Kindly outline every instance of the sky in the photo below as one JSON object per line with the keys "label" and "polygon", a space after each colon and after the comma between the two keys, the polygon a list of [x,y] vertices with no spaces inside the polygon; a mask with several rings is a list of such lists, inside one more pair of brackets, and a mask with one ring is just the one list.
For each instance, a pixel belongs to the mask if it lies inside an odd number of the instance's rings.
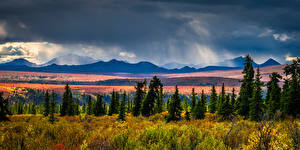
{"label": "sky", "polygon": [[107,61],[111,59],[117,59],[131,62],[148,61],[160,65],[172,62],[188,64],[215,65],[222,61],[243,55],[250,54],[256,62],[261,63],[271,57],[282,63],[300,55],[300,0],[179,0],[71,0],[1,0],[0,11],[0,61],[6,61],[18,58],[24,58],[36,63],[44,63],[55,57],[73,54],[91,57],[95,59]]}

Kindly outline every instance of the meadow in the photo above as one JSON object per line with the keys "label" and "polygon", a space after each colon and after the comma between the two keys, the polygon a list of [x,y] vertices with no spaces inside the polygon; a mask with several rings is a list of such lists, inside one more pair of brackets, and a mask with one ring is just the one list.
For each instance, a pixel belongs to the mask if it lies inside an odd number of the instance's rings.
{"label": "meadow", "polygon": [[[36,90],[53,90],[57,93],[62,94],[64,91],[65,85],[59,84],[40,84],[26,83],[22,83],[0,82],[0,93],[2,90],[6,96],[13,93],[20,93],[24,92],[24,88],[28,88]],[[89,85],[70,85],[73,91],[76,91],[80,93],[93,94],[101,93],[104,94],[108,94],[112,92],[113,91],[119,91],[134,92],[135,90],[134,86],[111,86]],[[209,94],[211,90],[212,86],[178,86],[180,93],[185,94],[191,94],[192,89],[194,88],[196,93],[201,93],[203,89],[205,94]],[[226,93],[231,93],[233,87],[237,91],[239,91],[240,87],[238,86],[226,86],[225,89]],[[164,91],[167,93],[173,93],[175,89],[174,86],[164,86]],[[221,86],[216,86],[216,90],[219,94],[221,91]]]}
{"label": "meadow", "polygon": [[[3,80],[7,79],[8,80],[30,81],[35,80],[40,80],[59,81],[67,81],[65,80],[72,81],[98,81],[112,79],[121,79],[125,78],[125,77],[111,75],[104,75],[86,74],[82,74],[62,73],[55,73],[37,72],[33,72],[13,71],[5,71],[1,70],[0,73],[0,79]],[[129,78],[130,77],[126,77],[127,78]]]}
{"label": "meadow", "polygon": [[60,150],[73,149],[90,150],[103,149],[111,150],[120,149],[131,150],[136,149],[165,150],[169,149],[188,150],[197,149],[195,150],[208,149],[272,149],[298,149],[300,139],[299,130],[300,120],[285,119],[285,121],[278,120],[270,122],[253,122],[241,119],[238,117],[231,121],[218,121],[215,114],[206,113],[206,118],[202,120],[181,121],[166,123],[165,117],[168,113],[164,112],[148,117],[134,117],[129,114],[126,117],[126,122],[117,121],[117,115],[97,117],[85,115],[60,117],[56,115],[56,121],[53,125],[48,121],[48,117],[44,117],[41,115],[15,115],[9,117],[10,122],[0,122],[0,149],[12,149],[16,150],[20,149],[24,150],[31,149],[53,149]]}

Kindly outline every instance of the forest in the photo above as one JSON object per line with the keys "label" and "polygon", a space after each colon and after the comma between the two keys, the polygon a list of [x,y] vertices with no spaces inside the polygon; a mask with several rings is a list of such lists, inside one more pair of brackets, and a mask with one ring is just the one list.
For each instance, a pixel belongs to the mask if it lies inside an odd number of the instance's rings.
{"label": "forest", "polygon": [[86,101],[81,101],[73,97],[72,89],[66,83],[64,92],[62,96],[51,90],[41,91],[36,91],[32,98],[42,97],[42,102],[33,101],[27,102],[4,97],[1,92],[0,97],[0,149],[7,149],[300,149],[300,123],[299,119],[300,111],[300,59],[298,58],[284,67],[284,75],[274,72],[269,75],[269,81],[265,83],[261,81],[260,69],[252,67],[252,58],[248,55],[244,64],[243,77],[238,93],[234,87],[230,92],[225,92],[226,84],[222,84],[221,92],[218,94],[213,84],[209,95],[204,92],[196,93],[194,89],[188,94],[181,94],[176,85],[172,94],[166,94],[163,90],[164,83],[156,75],[150,80],[137,81],[134,87],[135,91],[133,94],[125,91],[114,91],[108,95],[98,94],[94,97],[86,94]]}

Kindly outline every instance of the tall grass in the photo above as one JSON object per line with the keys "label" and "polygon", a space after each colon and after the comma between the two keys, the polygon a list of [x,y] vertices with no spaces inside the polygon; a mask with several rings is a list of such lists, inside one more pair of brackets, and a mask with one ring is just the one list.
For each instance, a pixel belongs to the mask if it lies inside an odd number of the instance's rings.
{"label": "tall grass", "polygon": [[299,129],[299,120],[293,122],[288,120],[273,122],[257,123],[239,119],[234,122],[225,121],[221,123],[214,119],[214,115],[208,114],[205,120],[180,121],[176,122],[166,123],[164,117],[167,113],[162,113],[148,118],[140,117],[126,116],[126,122],[117,121],[117,116],[104,116],[100,117],[88,116],[62,117],[56,116],[58,120],[53,124],[49,123],[47,118],[37,115],[15,115],[10,117],[11,122],[0,122],[0,149],[11,149],[15,150],[22,149],[92,149],[126,149],[130,150],[135,149],[151,149],[155,150],[160,149],[164,150],[171,149],[185,150],[200,149],[256,149],[268,147],[270,149],[296,149],[295,145],[299,137],[296,133]]}

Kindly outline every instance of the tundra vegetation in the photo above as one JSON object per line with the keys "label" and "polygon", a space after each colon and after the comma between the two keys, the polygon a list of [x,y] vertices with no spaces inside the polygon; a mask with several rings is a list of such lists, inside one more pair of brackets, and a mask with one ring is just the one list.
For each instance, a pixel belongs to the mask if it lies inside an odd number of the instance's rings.
{"label": "tundra vegetation", "polygon": [[[225,84],[223,84],[221,92],[217,93],[213,85],[210,94],[198,93],[193,89],[190,95],[180,93],[176,85],[173,95],[167,96],[163,90],[163,83],[155,75],[148,85],[146,81],[140,81],[136,83],[134,97],[129,97],[125,91],[112,91],[110,98],[110,104],[103,100],[104,95],[99,94],[95,97],[88,95],[88,101],[80,101],[73,97],[72,90],[67,83],[61,104],[56,103],[59,96],[53,91],[44,91],[44,102],[38,103],[34,102],[26,103],[5,98],[0,93],[0,149],[7,149],[185,149],[296,149],[300,149],[300,122],[299,118],[300,112],[300,59],[298,58],[284,68],[284,76],[274,72],[270,76],[270,80],[266,83],[262,82],[259,67],[254,71],[251,58],[249,54],[244,64],[243,76],[239,93],[233,88],[231,93],[225,92]],[[267,88],[264,96],[263,86]],[[281,81],[284,81],[283,86],[279,86]]]}

